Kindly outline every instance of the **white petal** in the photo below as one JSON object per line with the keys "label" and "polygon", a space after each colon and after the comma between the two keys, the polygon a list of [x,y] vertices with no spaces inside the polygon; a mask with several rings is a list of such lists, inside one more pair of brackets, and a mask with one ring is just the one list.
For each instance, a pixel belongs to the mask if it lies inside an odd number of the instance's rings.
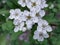
{"label": "white petal", "polygon": [[27,30],[26,27],[23,27],[22,31],[25,32]]}
{"label": "white petal", "polygon": [[33,19],[32,17],[32,21],[35,23],[38,23],[39,20],[38,17],[34,17]]}
{"label": "white petal", "polygon": [[35,33],[33,34],[39,35],[40,32],[37,30],[33,32]]}
{"label": "white petal", "polygon": [[17,20],[14,20],[13,23],[14,25],[18,25],[19,24],[19,20],[15,19]]}
{"label": "white petal", "polygon": [[9,19],[14,19],[16,17],[14,15],[10,14]]}
{"label": "white petal", "polygon": [[42,27],[41,26],[37,26],[37,31],[40,31],[38,32],[42,31]]}
{"label": "white petal", "polygon": [[14,13],[14,9],[11,9],[10,12],[12,15]]}
{"label": "white petal", "polygon": [[39,37],[39,36],[35,34],[33,37],[33,39],[38,39]]}
{"label": "white petal", "polygon": [[39,13],[39,14],[41,17],[45,16],[45,11],[43,10],[42,9]]}
{"label": "white petal", "polygon": [[52,27],[51,26],[47,26],[45,29],[48,31],[46,32],[51,32],[52,31]]}
{"label": "white petal", "polygon": [[44,37],[40,36],[38,39],[38,41],[44,41]]}
{"label": "white petal", "polygon": [[47,33],[42,35],[45,37],[43,38],[48,38],[49,36]]}
{"label": "white petal", "polygon": [[14,32],[18,32],[19,31],[19,27],[17,25],[14,29]]}
{"label": "white petal", "polygon": [[32,3],[30,2],[29,3],[28,1],[27,6],[30,10],[32,7]]}
{"label": "white petal", "polygon": [[32,27],[32,25],[27,25],[27,29],[30,30]]}
{"label": "white petal", "polygon": [[27,5],[24,3],[23,2],[21,6],[24,7]]}

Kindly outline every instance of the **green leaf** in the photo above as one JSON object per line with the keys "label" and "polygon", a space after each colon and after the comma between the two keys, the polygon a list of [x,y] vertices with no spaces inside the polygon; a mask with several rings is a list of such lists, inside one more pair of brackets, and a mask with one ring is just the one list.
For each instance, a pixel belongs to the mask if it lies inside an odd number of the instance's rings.
{"label": "green leaf", "polygon": [[9,8],[15,8],[14,4],[10,1],[8,0],[7,1],[6,3]]}
{"label": "green leaf", "polygon": [[4,30],[8,30],[8,31],[12,30],[14,26],[13,25],[12,21],[7,21],[6,23],[2,24],[2,29]]}
{"label": "green leaf", "polygon": [[6,19],[9,15],[9,10],[1,9],[0,8],[0,13],[2,16],[3,14]]}
{"label": "green leaf", "polygon": [[9,10],[7,10],[1,9],[0,12],[0,14],[8,14],[9,12]]}

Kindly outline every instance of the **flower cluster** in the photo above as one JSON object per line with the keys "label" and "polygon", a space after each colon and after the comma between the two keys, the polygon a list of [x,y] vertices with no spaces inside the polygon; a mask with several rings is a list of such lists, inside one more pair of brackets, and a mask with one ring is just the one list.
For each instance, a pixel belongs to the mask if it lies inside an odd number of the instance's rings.
{"label": "flower cluster", "polygon": [[30,11],[26,10],[22,11],[19,9],[12,9],[10,10],[10,14],[9,19],[14,19],[13,24],[15,25],[14,32],[22,31],[25,32],[27,30],[31,30],[33,25],[36,23],[38,24],[37,29],[34,33],[34,34],[33,38],[38,40],[39,41],[43,41],[45,39],[43,38],[48,38],[49,37],[48,32],[51,32],[52,30],[52,28],[51,28],[46,20],[42,19],[43,16],[45,16],[45,10],[44,12],[43,8],[48,7],[48,4],[46,4],[46,0],[18,0],[18,4],[22,6],[23,7],[27,6],[28,7]]}

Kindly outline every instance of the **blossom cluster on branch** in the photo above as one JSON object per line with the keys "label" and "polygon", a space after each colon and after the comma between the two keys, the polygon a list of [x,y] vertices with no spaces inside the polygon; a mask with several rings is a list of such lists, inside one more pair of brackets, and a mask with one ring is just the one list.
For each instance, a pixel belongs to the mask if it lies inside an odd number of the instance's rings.
{"label": "blossom cluster on branch", "polygon": [[31,30],[33,25],[37,23],[37,30],[35,30],[33,37],[33,39],[37,39],[39,41],[43,41],[45,39],[43,38],[48,38],[49,37],[48,32],[51,32],[52,30],[52,28],[46,20],[42,19],[45,15],[45,11],[44,8],[48,7],[48,4],[46,4],[46,0],[18,0],[18,4],[22,6],[23,7],[27,6],[27,7],[29,10],[30,11],[26,10],[22,11],[19,9],[12,9],[10,10],[10,14],[9,19],[13,19],[13,24],[15,25],[14,32],[22,31],[25,32],[27,30]]}

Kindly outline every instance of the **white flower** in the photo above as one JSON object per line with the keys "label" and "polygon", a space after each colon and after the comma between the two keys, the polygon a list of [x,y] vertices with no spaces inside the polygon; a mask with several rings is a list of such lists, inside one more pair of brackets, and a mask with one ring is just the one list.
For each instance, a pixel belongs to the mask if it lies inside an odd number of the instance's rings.
{"label": "white flower", "polygon": [[10,13],[9,19],[18,19],[18,18],[21,14],[21,10],[19,9],[14,9],[16,10],[12,9],[11,8]]}
{"label": "white flower", "polygon": [[39,41],[44,41],[44,38],[48,38],[49,36],[47,32],[45,31],[40,31],[36,30],[34,33],[33,39],[35,39]]}
{"label": "white flower", "polygon": [[19,4],[23,7],[27,6],[26,5],[26,0],[19,0],[18,3]]}
{"label": "white flower", "polygon": [[36,0],[29,0],[31,1],[27,1],[27,7],[30,9],[34,7],[36,7],[41,4],[39,3],[42,1],[38,0],[40,1]]}
{"label": "white flower", "polygon": [[51,32],[52,31],[52,27],[50,26],[49,25],[47,21],[45,20],[41,20],[38,22],[38,26],[37,30],[40,30],[38,31],[43,30],[44,30],[48,32]]}
{"label": "white flower", "polygon": [[25,25],[24,22],[22,22],[18,25],[16,25],[15,29],[14,27],[14,32],[23,31],[23,32],[27,30],[26,29],[24,26]]}

